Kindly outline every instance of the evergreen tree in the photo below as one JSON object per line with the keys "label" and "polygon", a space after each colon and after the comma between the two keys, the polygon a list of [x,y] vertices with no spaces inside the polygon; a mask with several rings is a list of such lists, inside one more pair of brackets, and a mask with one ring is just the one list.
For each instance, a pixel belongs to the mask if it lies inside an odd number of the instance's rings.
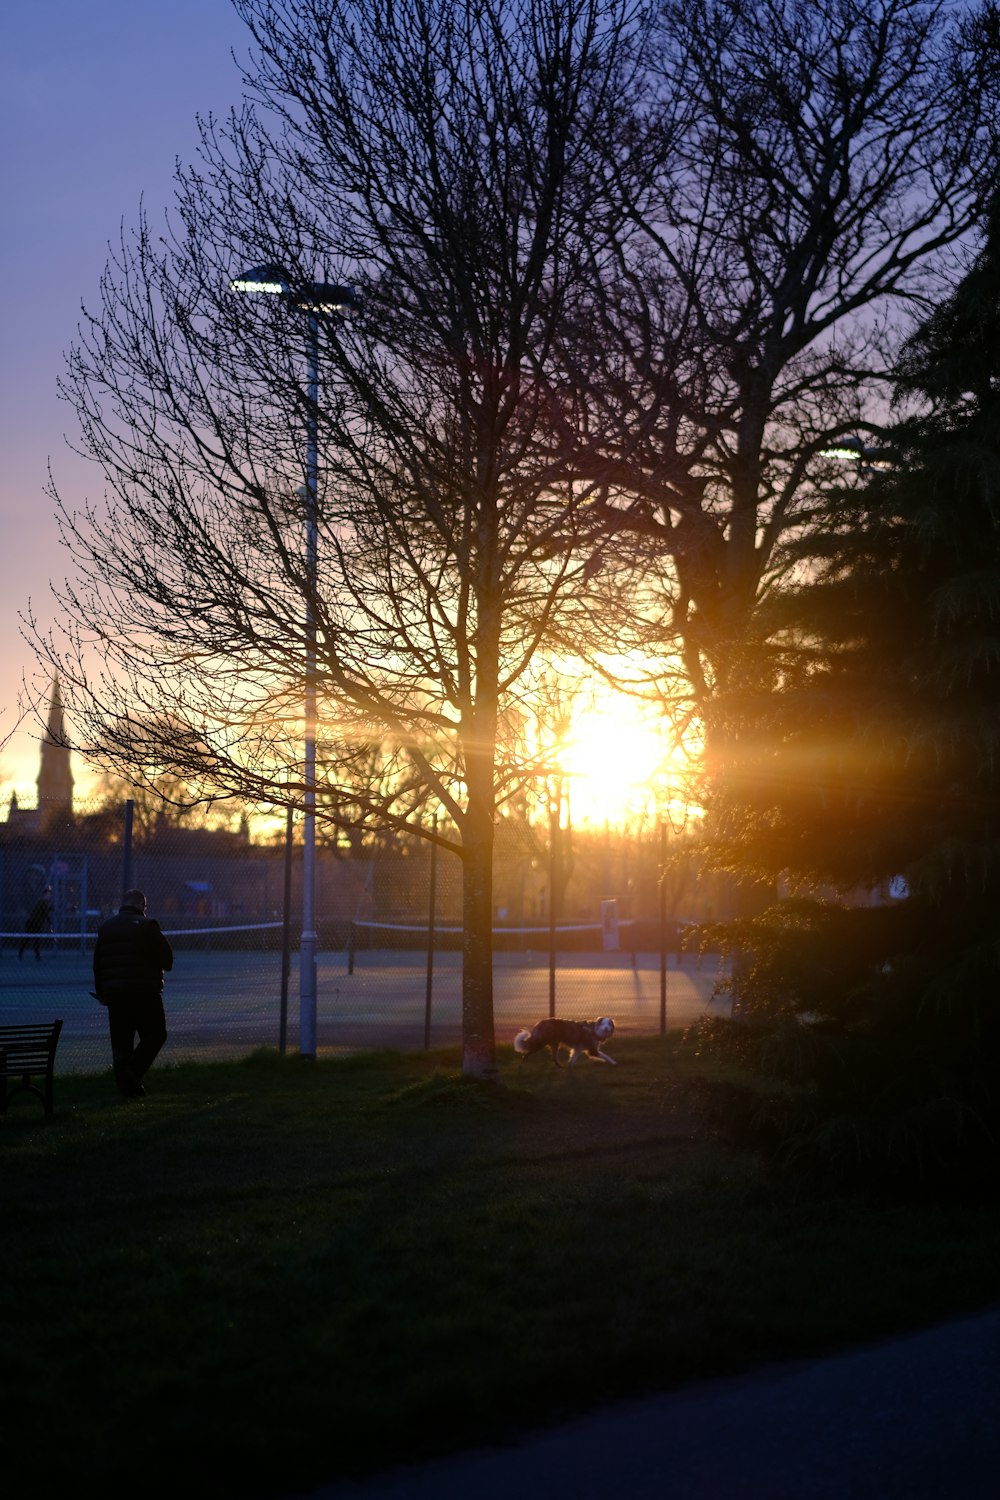
{"label": "evergreen tree", "polygon": [[727,926],[724,943],[751,956],[735,995],[736,1026],[721,1030],[750,1052],[756,1067],[801,1083],[789,1142],[824,1156],[949,1170],[995,1149],[1000,1120],[1000,228],[998,200],[979,255],[949,300],[930,316],[905,347],[896,376],[898,422],[891,430],[891,461],[854,490],[833,496],[826,531],[808,541],[808,582],[774,606],[764,693],[723,706],[741,749],[719,788],[720,825],[729,831],[713,848],[715,863],[744,879],[783,884],[785,897],[755,920]]}

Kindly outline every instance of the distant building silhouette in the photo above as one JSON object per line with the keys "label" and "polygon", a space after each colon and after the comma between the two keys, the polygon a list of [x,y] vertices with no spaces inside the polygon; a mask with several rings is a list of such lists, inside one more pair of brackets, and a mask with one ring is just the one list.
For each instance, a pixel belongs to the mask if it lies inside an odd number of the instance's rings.
{"label": "distant building silhouette", "polygon": [[37,781],[39,809],[46,813],[55,813],[71,816],[73,809],[73,793],[74,781],[70,761],[70,750],[65,731],[64,714],[59,680],[57,675],[54,680],[46,733],[41,742],[40,767]]}
{"label": "distant building silhouette", "polygon": [[11,796],[7,819],[8,826],[17,833],[32,834],[40,832],[46,824],[71,818],[73,813],[73,777],[70,757],[71,753],[65,730],[64,711],[58,675],[54,678],[46,730],[40,743],[40,765],[37,780],[37,805],[34,809],[20,808],[15,791]]}

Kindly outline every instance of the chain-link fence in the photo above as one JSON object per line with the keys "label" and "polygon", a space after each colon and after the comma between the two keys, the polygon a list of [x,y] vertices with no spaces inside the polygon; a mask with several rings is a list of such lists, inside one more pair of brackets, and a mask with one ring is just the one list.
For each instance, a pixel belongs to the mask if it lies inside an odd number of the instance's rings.
{"label": "chain-link fence", "polygon": [[[93,996],[92,953],[97,926],[117,909],[127,886],[141,888],[175,951],[165,995],[169,1036],[162,1060],[235,1058],[260,1047],[298,1047],[298,950],[302,908],[302,844],[279,835],[271,843],[254,841],[245,818],[235,829],[194,828],[155,820],[139,827],[128,804],[77,809],[71,814],[19,814],[0,827],[0,1024],[63,1018],[59,1070],[101,1070],[109,1064],[106,1013]],[[495,878],[495,1011],[499,1041],[547,1014],[613,1015],[620,1030],[650,1031],[684,1025],[713,1005],[718,965],[683,951],[684,923],[711,915],[710,904],[680,866],[665,875],[662,835],[562,834],[559,844],[502,822],[498,830]],[[459,1041],[461,1030],[461,867],[458,855],[419,839],[385,838],[358,850],[320,848],[316,861],[317,963],[317,1041],[320,1052],[387,1046],[410,1048]]]}

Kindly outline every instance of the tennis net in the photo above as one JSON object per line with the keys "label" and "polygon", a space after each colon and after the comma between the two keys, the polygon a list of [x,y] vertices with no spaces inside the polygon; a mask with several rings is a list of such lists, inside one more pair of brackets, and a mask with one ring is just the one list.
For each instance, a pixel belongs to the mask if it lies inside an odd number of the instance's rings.
{"label": "tennis net", "polygon": [[[554,940],[557,951],[600,951],[604,945],[604,929],[601,923],[556,924],[554,930],[547,925],[515,926],[503,924],[492,927],[493,948],[498,951],[546,951]],[[352,922],[348,946],[353,952],[382,949],[426,952],[430,946],[432,930],[427,923],[384,922],[360,920]],[[447,951],[461,949],[463,928],[454,923],[440,923],[433,927],[433,942],[435,950]],[[625,947],[631,923],[624,921],[619,926]]]}

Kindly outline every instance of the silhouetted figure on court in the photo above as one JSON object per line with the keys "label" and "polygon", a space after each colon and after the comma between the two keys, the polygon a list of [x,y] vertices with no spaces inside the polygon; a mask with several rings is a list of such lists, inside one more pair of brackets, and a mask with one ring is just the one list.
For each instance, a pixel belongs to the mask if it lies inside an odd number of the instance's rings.
{"label": "silhouetted figure on court", "polygon": [[31,944],[34,950],[36,961],[41,961],[41,933],[50,931],[52,910],[50,899],[51,887],[46,887],[44,893],[35,903],[28,914],[25,923],[25,932],[18,951],[18,958],[22,960],[25,949]]}
{"label": "silhouetted figure on court", "polygon": [[107,1007],[114,1072],[118,1089],[126,1098],[145,1095],[142,1079],[162,1047],[167,1036],[163,999],[164,972],[173,969],[173,952],[157,921],[146,916],[146,897],[140,890],[126,891],[119,913],[102,924],[98,930],[93,959],[96,998]]}

